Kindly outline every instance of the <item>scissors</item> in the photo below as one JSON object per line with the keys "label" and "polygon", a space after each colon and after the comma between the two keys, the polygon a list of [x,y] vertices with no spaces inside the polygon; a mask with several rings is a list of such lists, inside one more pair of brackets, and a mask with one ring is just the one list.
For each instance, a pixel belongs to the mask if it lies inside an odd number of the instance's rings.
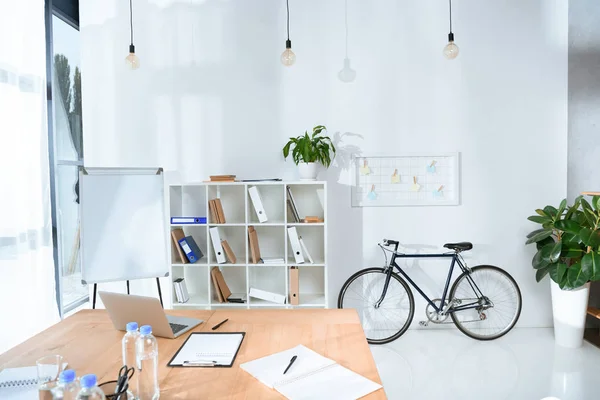
{"label": "scissors", "polygon": [[[120,368],[115,391],[115,394],[121,393],[127,386],[129,381],[134,373],[134,368],[128,368],[127,365],[124,365]],[[116,400],[120,400],[121,396],[119,395]]]}

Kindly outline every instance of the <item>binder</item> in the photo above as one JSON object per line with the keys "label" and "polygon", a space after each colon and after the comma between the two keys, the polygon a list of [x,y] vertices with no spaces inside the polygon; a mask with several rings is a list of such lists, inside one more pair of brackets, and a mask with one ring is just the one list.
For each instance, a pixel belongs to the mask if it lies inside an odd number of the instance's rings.
{"label": "binder", "polygon": [[308,259],[311,264],[314,264],[314,261],[309,252],[301,236],[298,236],[299,242],[303,253]]}
{"label": "binder", "polygon": [[292,203],[290,199],[287,199],[288,215],[289,216],[291,216],[292,222],[295,223],[299,223],[300,221],[299,217],[293,207]]}
{"label": "binder", "polygon": [[286,186],[286,188],[288,195],[289,200],[293,211],[294,217],[298,222],[302,222],[297,208],[295,200],[292,193],[291,188],[290,186]]}
{"label": "binder", "polygon": [[185,303],[190,300],[189,299],[189,294],[187,290],[184,278],[178,278],[173,282],[176,294],[178,304],[179,303]]}
{"label": "binder", "polygon": [[235,264],[237,261],[237,259],[233,251],[226,240],[222,240],[221,243],[223,249],[225,253],[227,259],[229,263]]}
{"label": "binder", "polygon": [[280,304],[285,304],[285,295],[280,294],[262,290],[252,287],[250,287],[249,293],[249,297],[252,297]]}
{"label": "binder", "polygon": [[249,245],[251,253],[251,259],[252,263],[256,264],[260,262],[261,258],[257,232],[253,226],[249,226],[248,229]]}
{"label": "binder", "polygon": [[205,224],[208,222],[207,221],[206,217],[171,217],[171,224]]}
{"label": "binder", "polygon": [[297,233],[296,227],[288,227],[288,237],[291,245],[295,260],[296,264],[301,264],[305,263],[301,247]]}
{"label": "binder", "polygon": [[248,189],[249,194],[257,216],[260,223],[268,222],[268,218],[264,208],[262,200],[259,192],[257,186],[253,186]]}
{"label": "binder", "polygon": [[211,223],[217,224],[220,223],[219,217],[216,208],[215,201],[213,200],[209,200],[209,205],[210,217]]}
{"label": "binder", "polygon": [[218,281],[217,280],[217,273],[221,273],[218,267],[213,267],[211,270],[211,278],[217,297],[218,301],[221,303],[225,302],[225,301],[221,292]]}
{"label": "binder", "polygon": [[194,240],[192,236],[187,236],[184,238],[179,240],[179,244],[186,255],[190,263],[196,263],[199,259],[203,257],[203,254]]}
{"label": "binder", "polygon": [[176,252],[180,261],[181,263],[185,264],[189,263],[189,260],[188,260],[179,243],[179,240],[185,238],[185,234],[183,230],[184,229],[179,228],[171,230],[171,235],[172,239],[175,249],[176,247]]}
{"label": "binder", "polygon": [[292,266],[289,272],[289,304],[294,305],[299,305],[299,271],[298,267]]}
{"label": "binder", "polygon": [[209,229],[211,238],[213,245],[214,252],[217,263],[221,264],[226,262],[226,260],[223,248],[222,248],[220,236],[218,227],[214,227]]}

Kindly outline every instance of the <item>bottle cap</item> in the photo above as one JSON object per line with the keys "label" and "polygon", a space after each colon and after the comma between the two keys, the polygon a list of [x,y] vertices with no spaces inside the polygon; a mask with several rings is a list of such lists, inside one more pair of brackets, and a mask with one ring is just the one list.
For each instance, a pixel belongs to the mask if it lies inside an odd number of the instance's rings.
{"label": "bottle cap", "polygon": [[70,383],[74,381],[76,377],[75,371],[71,369],[67,369],[69,370],[64,370],[59,376],[59,383]]}
{"label": "bottle cap", "polygon": [[151,334],[152,332],[152,327],[149,325],[145,325],[140,328],[140,333],[143,335]]}
{"label": "bottle cap", "polygon": [[81,387],[84,388],[90,388],[96,386],[97,382],[97,378],[95,374],[87,374],[89,375],[84,375],[81,379]]}
{"label": "bottle cap", "polygon": [[137,331],[138,327],[138,323],[136,322],[128,322],[126,326],[126,331],[129,332],[133,331]]}

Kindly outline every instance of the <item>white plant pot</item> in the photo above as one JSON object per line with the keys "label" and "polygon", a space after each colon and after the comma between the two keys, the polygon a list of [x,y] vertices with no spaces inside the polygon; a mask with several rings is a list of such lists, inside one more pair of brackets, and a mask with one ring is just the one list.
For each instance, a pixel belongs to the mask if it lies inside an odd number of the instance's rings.
{"label": "white plant pot", "polygon": [[590,282],[580,288],[573,290],[561,290],[557,283],[551,280],[551,291],[554,325],[555,343],[561,346],[571,348],[577,348],[582,346],[586,319]]}
{"label": "white plant pot", "polygon": [[300,180],[305,181],[315,181],[317,177],[318,171],[318,164],[316,163],[299,163],[298,166],[300,178]]}

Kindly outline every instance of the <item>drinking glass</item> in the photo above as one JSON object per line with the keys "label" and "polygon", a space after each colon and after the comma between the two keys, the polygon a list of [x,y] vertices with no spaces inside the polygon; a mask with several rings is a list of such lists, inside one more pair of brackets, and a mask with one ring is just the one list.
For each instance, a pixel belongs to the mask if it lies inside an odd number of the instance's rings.
{"label": "drinking glass", "polygon": [[58,355],[49,355],[36,360],[38,381],[39,400],[52,400],[52,389],[56,387],[58,383],[58,378],[63,369],[63,365],[65,364],[63,356]]}

